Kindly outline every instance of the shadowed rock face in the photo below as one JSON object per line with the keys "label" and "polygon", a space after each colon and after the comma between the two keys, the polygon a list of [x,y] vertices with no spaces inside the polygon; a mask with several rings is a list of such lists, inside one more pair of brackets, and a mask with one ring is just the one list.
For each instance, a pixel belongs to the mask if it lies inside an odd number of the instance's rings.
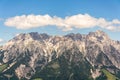
{"label": "shadowed rock face", "polygon": [[[4,74],[15,75],[12,77],[16,77],[20,79],[22,78],[29,79],[33,77],[31,76],[36,76],[36,73],[39,73],[39,75],[37,75],[37,77],[41,76],[43,79],[48,80],[42,76],[41,75],[43,69],[43,72],[46,72],[49,67],[48,65],[50,65],[54,64],[53,68],[59,67],[59,69],[57,68],[58,73],[56,73],[53,75],[51,76],[56,76],[57,74],[59,77],[65,74],[61,71],[61,69],[66,68],[66,69],[68,72],[67,76],[65,79],[67,80],[71,75],[71,79],[78,80],[74,78],[76,77],[75,76],[83,74],[84,77],[89,77],[89,79],[87,78],[89,80],[91,75],[91,80],[92,78],[92,74],[99,76],[100,74],[98,73],[99,75],[92,73],[95,71],[89,71],[92,69],[97,70],[97,71],[104,67],[112,73],[117,74],[115,73],[119,72],[120,66],[120,43],[119,41],[115,41],[110,39],[107,34],[102,31],[99,30],[95,32],[91,32],[87,35],[79,34],[80,33],[76,34],[72,33],[64,36],[51,36],[44,33],[45,34],[40,34],[36,32],[34,32],[26,34],[19,34],[19,35],[15,37],[0,48],[0,63],[1,65],[6,64],[8,64],[8,68],[5,70],[1,72],[0,72],[3,77]],[[88,74],[86,73],[82,73],[84,71],[85,68],[88,72]],[[77,69],[82,72],[78,72],[74,69]],[[60,72],[62,72],[63,73],[58,74]],[[89,66],[89,67],[87,66],[88,64]],[[83,71],[81,70],[82,68],[83,70]],[[79,78],[83,79],[80,77],[79,77]],[[61,61],[64,60],[63,62]],[[85,67],[80,67],[83,66]],[[12,71],[11,73],[9,72]]]}

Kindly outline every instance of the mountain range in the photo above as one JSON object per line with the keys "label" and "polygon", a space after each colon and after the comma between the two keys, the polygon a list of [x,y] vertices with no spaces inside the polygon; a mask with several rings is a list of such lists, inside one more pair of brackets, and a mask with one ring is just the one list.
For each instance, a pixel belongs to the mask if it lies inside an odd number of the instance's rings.
{"label": "mountain range", "polygon": [[110,39],[108,35],[104,32],[100,30],[95,31],[97,32],[89,32],[88,34],[84,34],[76,33],[78,34],[71,33],[66,35],[60,36],[52,36],[45,33],[40,34],[36,32],[26,33],[22,33],[16,36],[12,39],[8,41],[5,45],[0,46],[0,80],[120,80],[120,41],[117,41]]}

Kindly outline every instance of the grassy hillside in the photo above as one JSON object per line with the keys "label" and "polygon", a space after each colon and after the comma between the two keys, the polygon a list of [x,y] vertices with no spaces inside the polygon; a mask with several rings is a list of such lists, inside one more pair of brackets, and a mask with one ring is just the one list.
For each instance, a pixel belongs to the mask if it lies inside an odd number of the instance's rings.
{"label": "grassy hillside", "polygon": [[2,64],[4,65],[0,65],[0,73],[8,67],[8,65],[6,64]]}
{"label": "grassy hillside", "polygon": [[35,78],[37,79],[32,79],[35,80],[44,80],[40,78]]}
{"label": "grassy hillside", "polygon": [[101,69],[102,74],[95,80],[120,80],[120,79],[111,73],[107,70],[105,69]]}
{"label": "grassy hillside", "polygon": [[119,79],[114,75],[110,73],[110,72],[105,69],[102,69],[102,72],[106,75],[107,79],[108,80],[120,80],[120,79]]}

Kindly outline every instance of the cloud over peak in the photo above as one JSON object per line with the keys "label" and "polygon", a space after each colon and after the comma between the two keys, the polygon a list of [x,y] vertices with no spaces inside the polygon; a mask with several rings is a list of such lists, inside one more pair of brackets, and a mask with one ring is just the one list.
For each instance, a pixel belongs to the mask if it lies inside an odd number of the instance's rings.
{"label": "cloud over peak", "polygon": [[67,31],[75,29],[74,28],[78,29],[85,28],[89,28],[98,27],[103,28],[109,30],[120,31],[120,20],[116,19],[111,20],[113,21],[108,21],[104,18],[97,18],[93,17],[88,14],[80,14],[71,16],[67,16],[64,18],[63,18],[56,16],[51,16],[47,14],[45,15],[27,15],[17,16],[6,19],[7,20],[3,23],[7,26],[10,27],[14,27],[18,29],[29,29],[39,27],[51,26],[55,26],[63,30],[63,31]]}

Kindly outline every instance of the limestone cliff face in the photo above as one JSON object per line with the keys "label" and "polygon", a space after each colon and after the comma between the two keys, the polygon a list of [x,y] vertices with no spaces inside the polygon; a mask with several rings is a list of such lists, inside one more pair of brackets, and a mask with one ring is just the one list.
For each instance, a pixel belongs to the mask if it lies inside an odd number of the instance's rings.
{"label": "limestone cliff face", "polygon": [[[17,65],[14,70],[16,71],[14,71],[16,75],[19,79],[22,78],[30,79],[32,75],[34,75],[36,72],[36,68],[40,68],[41,69],[46,65],[52,61],[59,58],[60,57],[67,51],[69,51],[69,54],[64,56],[71,62],[75,62],[75,64],[79,64],[79,61],[83,61],[87,60],[94,69],[94,67],[98,68],[95,70],[97,70],[104,66],[105,67],[112,73],[116,73],[116,70],[109,68],[110,67],[115,67],[118,71],[120,68],[120,43],[119,41],[115,41],[110,39],[107,34],[102,31],[99,30],[95,32],[90,32],[90,33],[86,35],[80,34],[79,33],[77,34],[72,33],[64,36],[51,36],[44,33],[45,34],[41,34],[34,32],[26,34],[20,34],[9,41],[3,46],[0,49],[0,63],[1,65],[6,63],[10,65],[9,66],[10,69],[13,66]],[[9,70],[9,69],[6,69],[6,71]],[[14,65],[10,66],[12,64]],[[3,73],[5,72],[4,70]]]}

